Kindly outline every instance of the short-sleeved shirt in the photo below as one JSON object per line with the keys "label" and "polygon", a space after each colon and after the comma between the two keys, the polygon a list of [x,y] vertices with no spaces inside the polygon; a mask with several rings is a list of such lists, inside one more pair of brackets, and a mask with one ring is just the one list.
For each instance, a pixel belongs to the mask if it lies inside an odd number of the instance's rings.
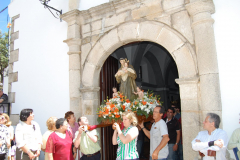
{"label": "short-sleeved shirt", "polygon": [[[80,148],[82,153],[86,155],[89,154],[93,154],[97,152],[101,149],[99,143],[99,135],[96,129],[91,130],[93,131],[89,131],[89,133],[87,133],[98,137],[98,141],[96,143],[91,140],[86,134],[85,132],[82,132],[81,137]],[[72,141],[75,142],[77,137],[79,133],[79,131],[76,131],[74,140]]]}
{"label": "short-sleeved shirt", "polygon": [[31,125],[29,125],[22,121],[19,121],[21,122],[17,124],[15,133],[16,141],[16,147],[20,148],[26,145],[28,145],[28,148],[33,150],[35,151],[39,149],[39,144],[42,144],[42,136],[40,128],[37,122],[33,121],[32,120]]}
{"label": "short-sleeved shirt", "polygon": [[[153,153],[156,148],[158,147],[162,140],[163,136],[164,135],[168,135],[168,131],[167,126],[164,120],[161,119],[160,121],[153,123],[150,131],[150,155],[151,157]],[[168,148],[168,144],[160,150],[158,154],[158,159],[167,158],[167,157],[169,153]]]}
{"label": "short-sleeved shirt", "polygon": [[170,141],[169,139],[168,144],[174,144],[176,143],[177,133],[176,131],[180,131],[180,127],[179,123],[177,119],[173,117],[170,121],[167,120],[167,116],[164,120],[166,122],[168,130],[169,137]]}
{"label": "short-sleeved shirt", "polygon": [[0,126],[0,141],[2,142],[2,146],[0,148],[0,154],[8,153],[7,152],[7,140],[10,139],[10,136],[8,127],[2,124]]}

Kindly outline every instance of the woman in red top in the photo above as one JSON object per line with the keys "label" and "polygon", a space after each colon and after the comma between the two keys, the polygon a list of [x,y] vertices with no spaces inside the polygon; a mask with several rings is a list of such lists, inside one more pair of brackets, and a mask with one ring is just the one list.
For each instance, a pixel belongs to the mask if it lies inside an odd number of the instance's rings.
{"label": "woman in red top", "polygon": [[47,141],[46,148],[46,152],[48,155],[49,160],[75,160],[73,159],[72,148],[72,137],[71,133],[67,131],[68,127],[68,123],[67,122],[64,118],[61,118],[56,121],[56,128],[57,130],[50,135]]}

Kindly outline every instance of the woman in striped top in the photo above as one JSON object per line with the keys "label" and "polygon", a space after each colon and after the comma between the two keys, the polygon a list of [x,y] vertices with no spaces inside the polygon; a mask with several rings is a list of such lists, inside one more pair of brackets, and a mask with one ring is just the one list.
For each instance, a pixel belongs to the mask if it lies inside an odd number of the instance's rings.
{"label": "woman in striped top", "polygon": [[134,113],[130,111],[126,112],[125,111],[122,115],[124,127],[125,127],[122,131],[117,123],[114,123],[115,130],[112,139],[113,145],[117,145],[118,143],[117,156],[116,160],[139,160],[139,156],[137,150],[136,143],[137,145],[137,139],[139,132],[137,126],[137,119]]}

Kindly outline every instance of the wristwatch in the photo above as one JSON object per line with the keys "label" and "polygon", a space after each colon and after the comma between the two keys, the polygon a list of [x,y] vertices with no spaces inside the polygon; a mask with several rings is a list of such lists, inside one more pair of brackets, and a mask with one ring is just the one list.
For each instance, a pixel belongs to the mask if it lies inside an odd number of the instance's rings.
{"label": "wristwatch", "polygon": [[87,133],[89,131],[87,130],[84,132]]}
{"label": "wristwatch", "polygon": [[178,143],[174,143],[177,145],[178,145]]}

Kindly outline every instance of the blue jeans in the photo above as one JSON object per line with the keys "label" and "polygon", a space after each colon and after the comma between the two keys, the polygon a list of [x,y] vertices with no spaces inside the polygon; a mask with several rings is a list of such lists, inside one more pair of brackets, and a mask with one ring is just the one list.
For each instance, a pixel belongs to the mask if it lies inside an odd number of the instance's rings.
{"label": "blue jeans", "polygon": [[168,144],[169,154],[167,158],[167,160],[175,160],[176,151],[173,151],[173,146],[176,144]]}
{"label": "blue jeans", "polygon": [[175,156],[175,160],[183,160],[183,150],[182,145],[180,142],[178,145],[178,149]]}
{"label": "blue jeans", "polygon": [[[167,160],[167,158],[163,158],[161,159],[153,159],[156,160]],[[149,160],[153,160],[151,156],[150,156]]]}

